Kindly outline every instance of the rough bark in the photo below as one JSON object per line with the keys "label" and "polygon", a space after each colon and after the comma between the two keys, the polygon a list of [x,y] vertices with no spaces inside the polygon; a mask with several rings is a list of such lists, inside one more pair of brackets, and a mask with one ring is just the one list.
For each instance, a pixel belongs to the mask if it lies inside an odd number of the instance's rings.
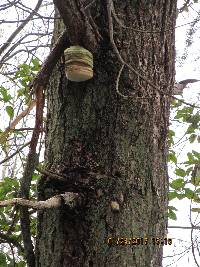
{"label": "rough bark", "polygon": [[[39,218],[37,253],[37,266],[46,267],[77,266],[130,266],[145,267],[152,266],[157,267],[162,266],[162,246],[150,244],[151,237],[166,237],[167,215],[167,192],[168,188],[167,169],[167,136],[170,102],[170,94],[174,80],[174,33],[176,13],[176,1],[169,0],[133,1],[114,1],[116,13],[123,24],[130,28],[123,29],[118,23],[114,22],[114,36],[118,49],[125,60],[168,95],[162,95],[147,83],[126,68],[122,72],[119,84],[119,90],[125,95],[130,95],[134,93],[134,97],[125,99],[118,95],[115,88],[116,78],[121,66],[114,52],[109,39],[107,11],[105,1],[96,1],[90,13],[95,14],[95,20],[102,38],[99,48],[94,55],[94,79],[81,83],[74,83],[66,80],[62,61],[55,68],[47,94],[48,111],[47,122],[46,153],[46,167],[52,171],[62,173],[68,181],[72,178],[87,180],[91,172],[97,176],[97,186],[81,188],[77,185],[71,190],[79,193],[83,201],[73,210],[67,210],[63,203],[62,208],[44,211],[39,213]],[[39,199],[42,200],[67,191],[67,186],[56,181],[45,182],[43,178],[39,188]],[[109,246],[106,241],[110,237],[148,237],[150,242],[146,245],[129,245]],[[59,25],[56,25],[55,36],[58,35]],[[149,32],[138,32],[133,29],[139,29]]]}

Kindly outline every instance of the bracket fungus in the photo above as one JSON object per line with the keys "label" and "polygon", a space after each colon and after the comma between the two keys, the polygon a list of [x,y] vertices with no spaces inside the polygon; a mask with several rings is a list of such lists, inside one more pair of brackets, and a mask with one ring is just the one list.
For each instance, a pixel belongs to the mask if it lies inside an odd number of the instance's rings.
{"label": "bracket fungus", "polygon": [[80,46],[72,46],[68,48],[64,51],[65,57],[65,70],[68,80],[76,82],[80,82],[88,80],[92,78],[93,76],[93,56],[91,52],[90,52],[86,49]]}

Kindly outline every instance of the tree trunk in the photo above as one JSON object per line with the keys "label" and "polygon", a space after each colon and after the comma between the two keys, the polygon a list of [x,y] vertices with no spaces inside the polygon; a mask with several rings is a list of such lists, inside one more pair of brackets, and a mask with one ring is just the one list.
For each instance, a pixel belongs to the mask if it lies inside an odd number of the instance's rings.
{"label": "tree trunk", "polygon": [[[64,65],[62,59],[55,69],[47,93],[48,112],[47,119],[46,152],[46,169],[65,175],[66,180],[72,178],[86,181],[90,179],[91,173],[96,177],[96,185],[81,188],[77,185],[68,190],[66,185],[57,181],[41,182],[38,190],[40,199],[46,199],[54,195],[70,191],[77,192],[81,200],[79,204],[73,209],[69,209],[63,204],[62,208],[40,212],[38,218],[39,224],[38,231],[37,266],[46,267],[77,266],[120,266],[155,267],[162,266],[162,253],[163,247],[153,243],[153,237],[166,238],[167,216],[167,195],[168,187],[167,164],[167,137],[170,103],[170,95],[174,80],[174,74],[175,42],[174,37],[176,13],[176,1],[164,0],[138,1],[131,1],[114,1],[117,18],[128,28],[123,28],[113,17],[114,31],[114,40],[123,59],[148,80],[152,82],[160,91],[151,86],[148,82],[134,73],[127,66],[123,69],[119,82],[119,91],[129,98],[124,98],[117,92],[116,81],[121,65],[111,44],[109,36],[107,10],[105,1],[96,1],[91,12],[95,14],[95,22],[102,37],[98,50],[94,54],[94,78],[88,81],[79,83],[67,81],[64,71]],[[130,238],[146,238],[144,244],[134,244],[135,240]],[[60,22],[56,24],[54,39],[56,39],[61,26]]]}

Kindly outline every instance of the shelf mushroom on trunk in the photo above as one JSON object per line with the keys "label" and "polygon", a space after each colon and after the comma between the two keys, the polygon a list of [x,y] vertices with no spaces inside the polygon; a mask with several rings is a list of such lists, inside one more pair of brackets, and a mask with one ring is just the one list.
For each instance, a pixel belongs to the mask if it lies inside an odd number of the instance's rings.
{"label": "shelf mushroom on trunk", "polygon": [[86,49],[80,46],[72,46],[68,48],[64,51],[65,57],[65,70],[68,80],[76,82],[80,82],[88,80],[92,78],[93,76],[93,56],[91,52],[90,52]]}

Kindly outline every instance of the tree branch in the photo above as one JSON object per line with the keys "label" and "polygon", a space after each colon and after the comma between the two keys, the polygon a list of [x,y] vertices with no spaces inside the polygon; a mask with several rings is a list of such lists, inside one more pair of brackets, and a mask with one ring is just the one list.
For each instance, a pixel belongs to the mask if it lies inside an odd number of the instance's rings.
{"label": "tree branch", "polygon": [[[64,194],[57,195],[44,201],[35,201],[22,198],[16,198],[8,200],[0,201],[0,207],[13,206],[18,205],[22,207],[25,207],[39,210],[48,209],[57,208],[61,206],[64,201],[65,206],[66,205],[71,209],[75,207],[76,207],[79,202],[78,199],[80,198],[78,193],[68,192],[67,192]],[[0,233],[0,237],[1,239],[1,235]]]}
{"label": "tree branch", "polygon": [[0,134],[0,144],[3,144],[5,142],[9,135],[12,130],[15,129],[16,125],[26,116],[30,113],[31,110],[35,107],[36,103],[36,101],[35,100],[31,100],[29,103],[28,107],[23,111],[11,122],[9,128],[8,126],[4,132]]}
{"label": "tree branch", "polygon": [[53,2],[58,9],[61,16],[66,27],[66,29],[72,45],[79,45],[84,47],[90,51],[93,52],[97,49],[98,43],[100,39],[100,37],[96,29],[95,25],[90,23],[89,18],[85,9],[82,3],[82,1],[74,0],[76,1],[68,0],[54,0]]}
{"label": "tree branch", "polygon": [[24,148],[30,144],[30,142],[26,143],[23,145],[18,149],[11,155],[7,157],[3,160],[0,162],[0,165],[4,163],[9,160],[16,155],[22,150],[24,149],[22,148]]}
{"label": "tree branch", "polygon": [[166,228],[179,229],[187,229],[192,230],[190,229],[200,230],[200,226],[169,226]]}
{"label": "tree branch", "polygon": [[18,34],[26,25],[32,18],[39,9],[42,3],[42,0],[39,0],[36,6],[35,7],[35,8],[23,23],[22,22],[20,26],[19,24],[19,26],[11,35],[7,40],[4,45],[3,44],[1,48],[0,49],[0,57],[2,54],[7,48],[13,40]]}

